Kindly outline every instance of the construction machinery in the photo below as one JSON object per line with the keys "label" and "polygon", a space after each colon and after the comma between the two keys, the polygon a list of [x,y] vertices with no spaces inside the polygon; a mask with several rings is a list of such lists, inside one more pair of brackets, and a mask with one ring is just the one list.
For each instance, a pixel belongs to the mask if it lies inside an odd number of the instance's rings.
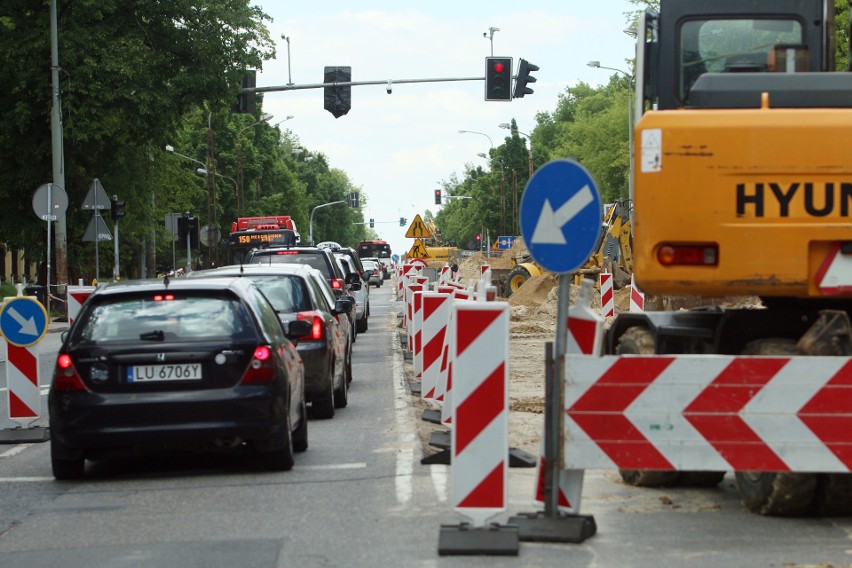
{"label": "construction machinery", "polygon": [[[779,355],[831,355],[848,360],[852,347],[849,313],[852,308],[852,172],[852,73],[835,71],[834,2],[821,0],[742,1],[738,0],[661,0],[659,13],[649,10],[639,17],[636,68],[636,103],[633,235],[636,283],[645,293],[674,296],[759,296],[761,309],[709,309],[672,312],[622,313],[616,317],[606,335],[606,351],[611,354]],[[852,513],[852,476],[848,473],[734,472],[745,506],[763,514],[803,514],[811,511]],[[624,481],[637,485],[716,485],[726,472],[622,470]]]}
{"label": "construction machinery", "polygon": [[[605,272],[613,274],[613,284],[615,289],[619,289],[630,283],[633,266],[633,258],[631,236],[631,223],[627,201],[620,200],[608,205],[603,220],[601,235],[594,253],[584,265],[574,272],[575,284],[579,284],[583,278]],[[529,279],[544,274],[544,270],[534,261],[529,253],[524,253],[513,258],[513,267],[505,277],[501,287],[504,296],[508,297],[515,292]]]}

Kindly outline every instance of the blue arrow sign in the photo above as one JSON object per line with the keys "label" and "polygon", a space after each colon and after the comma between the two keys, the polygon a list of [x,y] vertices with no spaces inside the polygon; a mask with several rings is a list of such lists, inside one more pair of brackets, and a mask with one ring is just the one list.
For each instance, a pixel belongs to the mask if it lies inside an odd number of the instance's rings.
{"label": "blue arrow sign", "polygon": [[569,273],[581,267],[589,258],[597,246],[602,224],[602,202],[595,183],[588,171],[575,161],[562,159],[552,161],[539,168],[528,181],[520,203],[520,218],[521,232],[530,254],[545,269],[558,274]]}
{"label": "blue arrow sign", "polygon": [[6,302],[0,310],[0,331],[9,343],[21,347],[27,347],[39,342],[47,332],[48,322],[48,315],[43,305],[34,298],[26,296],[20,296]]}

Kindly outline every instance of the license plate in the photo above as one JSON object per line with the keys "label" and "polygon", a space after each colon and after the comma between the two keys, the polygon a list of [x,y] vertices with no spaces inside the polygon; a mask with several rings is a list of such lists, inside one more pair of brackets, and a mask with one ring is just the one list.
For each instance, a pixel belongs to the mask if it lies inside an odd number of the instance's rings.
{"label": "license plate", "polygon": [[172,381],[181,380],[200,380],[202,377],[201,363],[195,363],[193,364],[172,364],[150,365],[137,365],[128,367],[128,382]]}

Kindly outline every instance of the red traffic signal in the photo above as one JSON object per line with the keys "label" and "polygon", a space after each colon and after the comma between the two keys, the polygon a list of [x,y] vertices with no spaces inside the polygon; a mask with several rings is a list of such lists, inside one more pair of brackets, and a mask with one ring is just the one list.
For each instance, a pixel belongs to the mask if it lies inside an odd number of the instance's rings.
{"label": "red traffic signal", "polygon": [[442,203],[442,190],[440,189],[436,189],[435,191],[434,189],[435,203],[437,205],[441,205]]}
{"label": "red traffic signal", "polygon": [[511,83],[512,77],[512,58],[508,57],[486,57],[485,94],[485,100],[497,100],[510,101],[512,98]]}

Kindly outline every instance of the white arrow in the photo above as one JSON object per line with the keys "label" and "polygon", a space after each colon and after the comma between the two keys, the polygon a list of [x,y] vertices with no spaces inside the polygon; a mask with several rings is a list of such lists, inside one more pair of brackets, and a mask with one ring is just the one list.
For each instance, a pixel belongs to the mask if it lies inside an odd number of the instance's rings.
{"label": "white arrow", "polygon": [[586,185],[555,211],[547,198],[546,199],[532,236],[531,243],[536,244],[567,244],[561,228],[595,199],[588,185]]}
{"label": "white arrow", "polygon": [[36,327],[34,317],[26,318],[13,308],[9,308],[8,312],[15,321],[21,325],[20,333],[26,335],[38,336],[39,334]]}

